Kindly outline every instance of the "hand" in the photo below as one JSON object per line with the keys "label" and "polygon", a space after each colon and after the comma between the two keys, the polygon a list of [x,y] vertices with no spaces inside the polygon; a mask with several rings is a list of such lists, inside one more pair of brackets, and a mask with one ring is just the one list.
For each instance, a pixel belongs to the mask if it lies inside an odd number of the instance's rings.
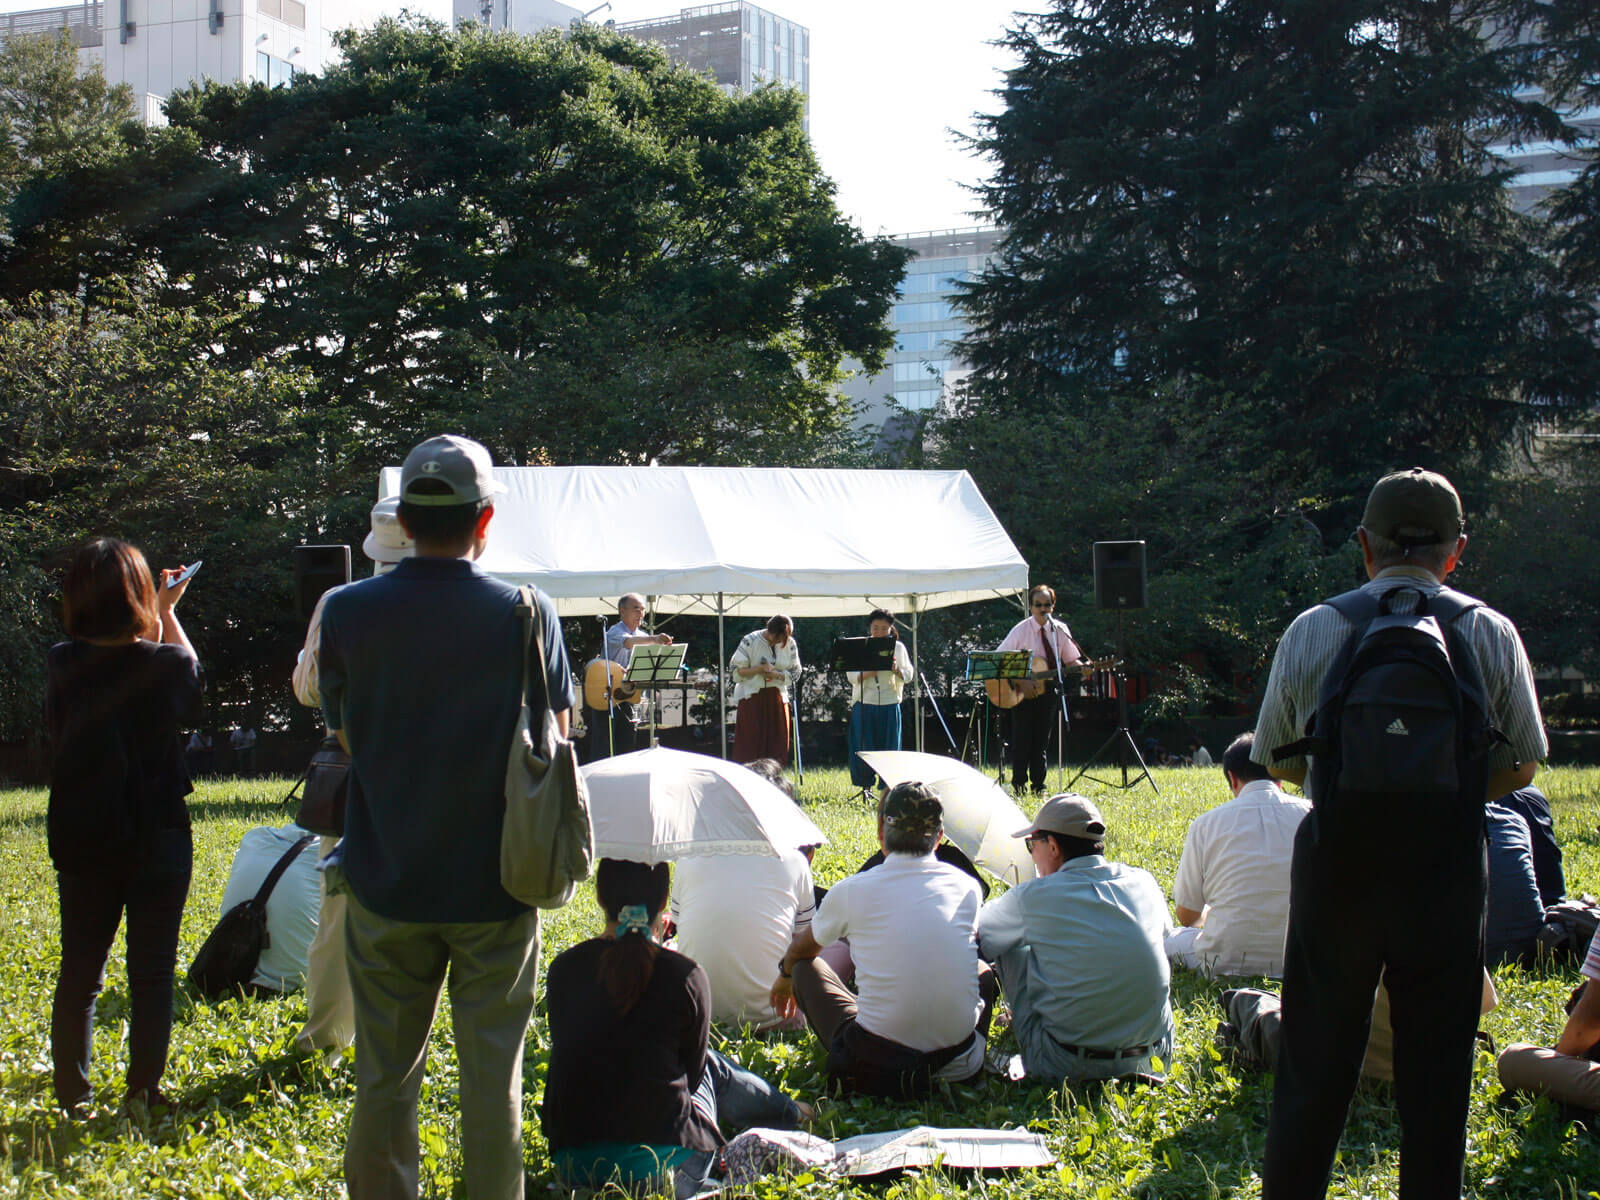
{"label": "hand", "polygon": [[655,643],[659,645],[670,645],[674,642],[670,635],[662,634],[656,636]]}
{"label": "hand", "polygon": [[798,1006],[794,996],[792,979],[780,976],[775,982],[771,990],[769,998],[774,1011],[779,1018],[787,1020],[795,1015],[798,1010]]}
{"label": "hand", "polygon": [[169,586],[171,579],[180,573],[184,568],[162,569],[157,588],[158,611],[163,612],[174,608],[192,580],[193,576],[174,586]]}

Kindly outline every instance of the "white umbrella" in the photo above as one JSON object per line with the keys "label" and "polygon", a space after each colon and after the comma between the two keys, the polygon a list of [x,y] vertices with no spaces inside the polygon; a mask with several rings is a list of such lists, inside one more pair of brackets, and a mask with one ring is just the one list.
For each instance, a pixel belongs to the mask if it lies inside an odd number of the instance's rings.
{"label": "white umbrella", "polygon": [[828,841],[819,828],[777,787],[738,763],[663,747],[655,747],[597,761],[581,767],[588,787],[597,855],[650,863],[695,856],[737,854],[778,855],[781,851]]}
{"label": "white umbrella", "polygon": [[944,812],[944,831],[949,840],[977,864],[1011,886],[1035,877],[1035,867],[1022,839],[1012,836],[1032,822],[997,781],[962,761],[928,753],[908,751],[862,751],[859,756],[891,787],[905,781],[921,781],[938,793]]}

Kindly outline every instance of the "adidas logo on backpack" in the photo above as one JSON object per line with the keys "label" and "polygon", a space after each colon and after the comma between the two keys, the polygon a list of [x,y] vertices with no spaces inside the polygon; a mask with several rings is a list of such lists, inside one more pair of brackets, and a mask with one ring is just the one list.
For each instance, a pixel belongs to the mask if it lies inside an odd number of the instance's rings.
{"label": "adidas logo on backpack", "polygon": [[1409,732],[1401,719],[1397,717],[1385,730],[1386,734],[1401,736],[1408,736]]}

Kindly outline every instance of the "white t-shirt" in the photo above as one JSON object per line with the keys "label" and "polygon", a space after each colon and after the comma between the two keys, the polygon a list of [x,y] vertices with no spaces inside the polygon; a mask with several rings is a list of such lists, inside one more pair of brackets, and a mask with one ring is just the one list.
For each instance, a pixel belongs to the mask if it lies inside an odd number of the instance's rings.
{"label": "white t-shirt", "polygon": [[1282,975],[1294,837],[1311,804],[1307,801],[1286,795],[1270,780],[1249,781],[1234,799],[1197,817],[1189,829],[1172,893],[1176,905],[1205,913],[1205,920],[1193,950],[1206,960],[1208,975]]}
{"label": "white t-shirt", "polygon": [[723,855],[685,858],[676,865],[670,911],[677,926],[677,949],[703,967],[711,984],[713,1020],[731,1024],[768,1024],[778,1019],[770,1004],[770,990],[777,976],[778,963],[796,932],[812,925],[814,891],[810,866],[799,850],[788,850],[778,857],[755,855]]}
{"label": "white t-shirt", "polygon": [[[927,1052],[955,1045],[973,1032],[982,1006],[979,993],[976,923],[982,897],[976,879],[934,857],[894,853],[879,866],[846,878],[830,889],[813,921],[812,934],[823,945],[848,937],[855,966],[858,995],[858,1021],[865,1030],[918,1051]],[[960,1079],[971,1076],[983,1065],[984,1039],[978,1036],[969,1051],[938,1072],[936,1077]]]}
{"label": "white t-shirt", "polygon": [[[321,882],[317,867],[320,852],[318,839],[313,838],[281,876],[267,902],[268,944],[262,951],[251,983],[280,991],[292,990],[304,983],[311,943],[317,931],[321,902]],[[307,831],[293,824],[281,828],[257,827],[245,832],[233,861],[220,909],[223,914],[254,896],[275,864]]]}

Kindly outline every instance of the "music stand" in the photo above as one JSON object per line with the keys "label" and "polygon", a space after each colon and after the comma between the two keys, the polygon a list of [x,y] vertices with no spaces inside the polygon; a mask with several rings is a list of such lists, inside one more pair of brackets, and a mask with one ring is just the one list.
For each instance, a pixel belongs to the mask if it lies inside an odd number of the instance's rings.
{"label": "music stand", "polygon": [[[628,666],[624,675],[624,682],[640,688],[672,683],[683,669],[688,647],[688,642],[675,642],[668,645],[646,644],[633,647]],[[656,704],[652,703],[650,710],[650,742],[652,746],[657,744]]]}
{"label": "music stand", "polygon": [[[968,653],[966,679],[987,683],[991,680],[1022,680],[1030,677],[1032,657],[1028,650],[1015,651],[974,651]],[[997,760],[997,781],[1004,782],[1005,758],[1002,753]],[[972,720],[976,718],[979,709],[975,705],[969,722],[967,741],[971,738]],[[989,706],[988,690],[984,687],[984,705]]]}
{"label": "music stand", "polygon": [[894,651],[897,639],[890,637],[840,637],[835,640],[828,654],[828,668],[833,671],[867,671],[894,670]]}

